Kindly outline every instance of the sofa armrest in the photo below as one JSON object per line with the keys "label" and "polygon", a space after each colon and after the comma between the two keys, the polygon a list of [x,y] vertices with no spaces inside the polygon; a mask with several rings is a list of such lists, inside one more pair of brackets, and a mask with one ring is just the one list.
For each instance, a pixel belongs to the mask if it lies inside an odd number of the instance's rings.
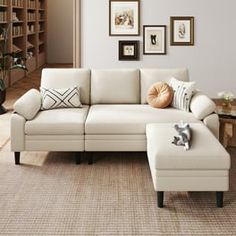
{"label": "sofa armrest", "polygon": [[41,107],[41,95],[39,91],[35,89],[32,89],[27,92],[21,97],[16,101],[13,107],[15,112],[19,114],[25,118],[27,120],[32,120],[36,115],[40,109]]}
{"label": "sofa armrest", "polygon": [[24,129],[25,131],[25,125],[26,121],[24,117],[20,115],[16,114],[12,114],[11,119],[11,124],[10,128],[11,132],[11,150],[15,152],[17,152],[24,151],[25,147],[25,134]]}
{"label": "sofa armrest", "polygon": [[211,114],[215,111],[216,107],[215,103],[206,95],[200,92],[197,92],[192,98],[190,104],[190,109],[194,116],[200,120],[202,120],[206,117]]}
{"label": "sofa armrest", "polygon": [[218,140],[219,138],[219,126],[220,128],[219,118],[217,114],[212,114],[204,118],[203,122],[209,129],[214,135]]}

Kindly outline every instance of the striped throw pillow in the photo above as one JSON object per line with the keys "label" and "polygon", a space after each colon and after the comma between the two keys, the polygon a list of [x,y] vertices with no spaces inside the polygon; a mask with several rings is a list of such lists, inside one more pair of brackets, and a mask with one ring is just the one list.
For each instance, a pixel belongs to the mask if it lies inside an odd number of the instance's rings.
{"label": "striped throw pillow", "polygon": [[75,108],[82,107],[82,105],[80,101],[80,95],[78,87],[60,89],[48,88],[50,89],[41,87],[40,89],[42,97],[42,103],[41,110],[46,110],[58,108]]}
{"label": "striped throw pillow", "polygon": [[171,105],[172,107],[185,111],[189,112],[190,102],[193,95],[195,84],[195,82],[188,82],[180,81],[174,78],[171,78],[169,82],[169,84],[172,88],[174,93],[173,98]]}

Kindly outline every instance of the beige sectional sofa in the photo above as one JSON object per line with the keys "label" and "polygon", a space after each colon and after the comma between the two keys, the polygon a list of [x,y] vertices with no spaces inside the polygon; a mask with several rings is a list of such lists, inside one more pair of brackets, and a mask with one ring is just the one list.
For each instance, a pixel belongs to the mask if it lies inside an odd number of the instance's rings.
{"label": "beige sectional sofa", "polygon": [[[20,159],[20,152],[25,151],[68,151],[81,153],[85,152],[89,153],[99,151],[146,151],[146,125],[149,123],[177,123],[181,120],[191,123],[203,123],[218,137],[219,124],[218,117],[214,112],[215,106],[213,102],[206,96],[197,92],[194,96],[191,104],[192,112],[186,112],[170,107],[163,109],[157,109],[150,107],[147,103],[146,96],[148,88],[154,83],[158,81],[167,81],[172,77],[185,81],[189,80],[187,69],[125,69],[103,70],[73,69],[44,69],[42,72],[41,86],[48,88],[65,88],[73,86],[79,86],[81,95],[82,108],[68,108],[43,111],[40,110],[41,105],[40,92],[34,89],[30,90],[14,104],[15,113],[11,117],[11,148],[15,155],[15,163],[19,165]],[[77,154],[77,162],[81,158]],[[92,160],[90,155],[90,164]]]}
{"label": "beige sectional sofa", "polygon": [[[41,110],[42,102],[41,93],[33,88],[15,102],[14,107],[14,113],[11,118],[11,148],[15,155],[15,164],[20,164],[20,151],[66,151],[76,153],[76,164],[80,163],[81,154],[87,153],[89,164],[93,162],[92,153],[103,151],[120,152],[124,151],[129,152],[134,151],[147,152],[151,172],[155,191],[157,191],[158,201],[158,206],[163,208],[164,191],[216,191],[217,207],[223,207],[223,192],[229,189],[229,179],[230,157],[218,141],[219,123],[218,116],[214,113],[215,105],[213,101],[200,92],[196,91],[191,100],[190,107],[191,111],[187,112],[170,107],[163,109],[156,109],[148,105],[146,99],[148,88],[157,81],[164,81],[168,82],[171,77],[184,81],[189,81],[187,69],[126,69],[104,70],[70,69],[44,69],[42,73],[41,86],[47,89],[53,88],[58,89],[67,88],[78,86],[80,90],[80,99],[83,105],[81,108],[64,108],[48,110]],[[194,131],[193,148],[187,152],[180,147],[174,146],[171,142],[175,133],[173,126],[181,121],[189,122]]]}

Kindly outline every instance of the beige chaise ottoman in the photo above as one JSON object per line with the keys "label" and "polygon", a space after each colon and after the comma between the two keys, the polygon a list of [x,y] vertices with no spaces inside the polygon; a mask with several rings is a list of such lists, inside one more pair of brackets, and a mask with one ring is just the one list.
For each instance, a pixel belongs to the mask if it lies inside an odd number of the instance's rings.
{"label": "beige chaise ottoman", "polygon": [[223,192],[229,190],[229,180],[230,156],[219,142],[206,126],[200,123],[191,123],[190,126],[192,130],[192,145],[190,150],[186,151],[183,146],[177,146],[172,143],[174,136],[177,136],[177,132],[174,128],[174,123],[169,123],[165,124],[148,124],[146,128],[147,144],[147,152],[150,168],[155,190],[157,191],[158,207],[163,207],[163,203],[164,191],[216,191],[217,207],[223,207]]}

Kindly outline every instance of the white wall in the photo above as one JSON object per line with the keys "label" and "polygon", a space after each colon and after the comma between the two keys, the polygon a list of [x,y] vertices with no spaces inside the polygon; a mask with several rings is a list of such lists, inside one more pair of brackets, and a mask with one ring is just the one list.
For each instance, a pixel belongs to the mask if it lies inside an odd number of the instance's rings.
{"label": "white wall", "polygon": [[73,0],[48,0],[48,54],[47,63],[73,63]]}
{"label": "white wall", "polygon": [[[97,68],[156,67],[163,67],[167,68],[180,67],[188,67],[190,71],[191,80],[196,81],[199,88],[213,97],[217,97],[217,91],[230,90],[236,93],[236,13],[235,15],[236,4],[236,0],[141,0],[141,32],[143,24],[163,24],[167,25],[167,36],[168,40],[167,49],[167,55],[156,55],[152,56],[148,55],[142,55],[142,33],[140,37],[109,37],[109,10],[109,0],[82,0],[82,66],[89,68]],[[195,18],[195,46],[191,47],[169,46],[169,20],[170,16],[180,16],[193,15]],[[118,40],[125,40],[133,40],[137,39],[141,41],[140,48],[140,61],[136,62],[126,62],[118,61]]]}

